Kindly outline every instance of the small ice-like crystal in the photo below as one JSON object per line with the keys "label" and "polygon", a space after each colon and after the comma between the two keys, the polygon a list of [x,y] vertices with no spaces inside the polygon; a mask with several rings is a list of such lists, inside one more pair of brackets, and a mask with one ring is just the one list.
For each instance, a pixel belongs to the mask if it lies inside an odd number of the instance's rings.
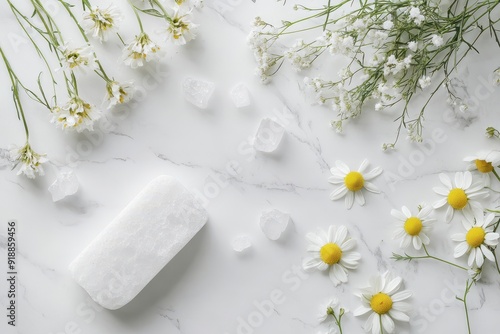
{"label": "small ice-like crystal", "polygon": [[209,101],[215,89],[215,85],[214,83],[189,77],[184,80],[183,85],[183,92],[186,100],[201,109],[207,109]]}
{"label": "small ice-like crystal", "polygon": [[285,131],[284,127],[278,123],[268,118],[264,118],[261,122],[256,134],[254,142],[254,148],[259,151],[264,152],[273,152],[277,148],[281,141]]}
{"label": "small ice-like crystal", "polygon": [[237,108],[243,108],[248,106],[251,104],[249,92],[247,88],[243,83],[240,83],[231,89],[230,94],[232,100],[234,104]]}
{"label": "small ice-like crystal", "polygon": [[74,194],[78,191],[79,187],[79,182],[77,177],[75,173],[71,170],[62,170],[59,174],[54,182],[50,185],[48,189],[52,196],[53,201],[56,202],[66,197]]}
{"label": "small ice-like crystal", "polygon": [[290,215],[281,211],[277,209],[271,209],[263,212],[260,219],[260,225],[261,229],[266,236],[271,240],[276,240],[280,238],[282,234],[286,229],[289,223],[290,219]]}
{"label": "small ice-like crystal", "polygon": [[242,235],[234,238],[231,243],[233,250],[237,252],[242,252],[252,246],[252,243],[250,237],[246,235]]}

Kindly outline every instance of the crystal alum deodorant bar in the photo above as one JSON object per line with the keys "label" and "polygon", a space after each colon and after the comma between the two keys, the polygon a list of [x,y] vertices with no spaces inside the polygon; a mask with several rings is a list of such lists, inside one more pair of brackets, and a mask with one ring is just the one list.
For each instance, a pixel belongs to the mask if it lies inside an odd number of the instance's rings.
{"label": "crystal alum deodorant bar", "polygon": [[86,290],[93,300],[105,308],[113,310],[122,307],[132,300],[153,278],[194,236],[205,224],[207,220],[207,212],[195,198],[181,183],[171,176],[160,176],[148,184],[125,208],[89,245],[70,265],[69,269],[75,281]]}

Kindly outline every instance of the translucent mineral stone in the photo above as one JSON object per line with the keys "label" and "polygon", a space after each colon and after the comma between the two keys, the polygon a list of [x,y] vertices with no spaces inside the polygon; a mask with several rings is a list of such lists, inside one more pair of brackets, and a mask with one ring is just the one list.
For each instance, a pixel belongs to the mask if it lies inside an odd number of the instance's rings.
{"label": "translucent mineral stone", "polygon": [[192,78],[189,77],[184,80],[183,85],[183,93],[186,100],[199,108],[203,109],[207,108],[211,97],[215,89],[215,84],[211,82],[206,81]]}
{"label": "translucent mineral stone", "polygon": [[79,182],[77,177],[72,170],[62,170],[57,177],[57,179],[52,183],[48,189],[52,196],[52,201],[56,202],[63,199],[68,196],[75,194],[79,188]]}
{"label": "translucent mineral stone", "polygon": [[269,153],[274,151],[279,145],[283,137],[285,130],[283,126],[276,122],[268,118],[262,120],[255,136],[254,144],[254,148],[259,151]]}
{"label": "translucent mineral stone", "polygon": [[286,229],[290,221],[290,215],[281,211],[277,209],[271,209],[263,212],[260,219],[260,226],[263,233],[271,240],[276,240],[280,238],[282,234]]}
{"label": "translucent mineral stone", "polygon": [[231,89],[230,94],[231,98],[234,104],[237,108],[243,108],[249,106],[251,103],[250,96],[249,92],[247,88],[243,83],[240,83]]}
{"label": "translucent mineral stone", "polygon": [[232,240],[231,245],[234,251],[238,252],[242,252],[252,246],[252,243],[250,237],[246,235],[242,235],[236,237]]}

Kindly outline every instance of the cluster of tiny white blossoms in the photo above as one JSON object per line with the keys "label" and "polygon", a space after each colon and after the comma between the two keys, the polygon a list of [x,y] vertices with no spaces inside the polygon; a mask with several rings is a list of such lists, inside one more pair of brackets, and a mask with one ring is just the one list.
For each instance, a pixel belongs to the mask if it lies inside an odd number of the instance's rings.
{"label": "cluster of tiny white blossoms", "polygon": [[[34,100],[50,111],[50,122],[63,130],[79,132],[94,130],[97,121],[103,117],[103,111],[85,97],[86,93],[79,89],[79,82],[83,75],[94,75],[104,82],[105,108],[112,109],[117,106],[128,103],[133,100],[136,90],[132,81],[121,81],[108,74],[93,45],[94,40],[105,43],[113,39],[125,44],[122,54],[123,63],[133,69],[141,67],[149,62],[159,60],[163,54],[160,45],[154,41],[146,31],[141,16],[147,15],[164,21],[160,34],[173,45],[184,45],[195,38],[198,25],[191,21],[193,11],[203,5],[203,0],[134,0],[128,2],[134,14],[140,30],[130,42],[126,45],[119,33],[120,24],[124,19],[123,13],[114,5],[99,4],[93,5],[91,0],[82,0],[82,9],[64,1],[57,2],[63,12],[74,24],[78,35],[67,38],[71,29],[59,30],[60,16],[52,16],[53,10],[49,10],[44,2],[38,1],[31,2],[30,14],[26,13],[27,8],[18,8],[16,2],[8,2],[8,6],[34,50],[42,59],[48,75],[39,75],[37,85],[40,91],[36,92],[20,81],[3,50],[0,48],[2,59],[8,71],[12,86],[14,105],[25,129],[27,143],[22,148],[13,150],[11,157],[14,163],[21,166],[19,174],[24,174],[30,178],[43,174],[42,164],[49,160],[44,156],[37,153],[30,147],[28,122],[25,117],[20,94],[22,90]],[[67,102],[61,103],[57,86],[67,88]],[[46,51],[36,43],[41,38],[48,43],[50,52]],[[50,57],[54,57],[59,66],[54,68]],[[51,85],[44,85],[44,78],[50,78]],[[51,87],[53,92],[46,91],[47,87]],[[65,82],[60,86],[59,81]]]}
{"label": "cluster of tiny white blossoms", "polygon": [[[397,141],[401,128],[406,127],[409,141],[418,142],[422,140],[424,110],[438,88],[445,87],[449,95],[453,95],[449,85],[445,84],[457,65],[455,54],[463,45],[474,50],[473,44],[462,38],[454,40],[457,29],[463,29],[465,34],[473,31],[471,21],[487,16],[493,9],[486,0],[478,2],[480,9],[472,9],[436,2],[403,0],[395,2],[362,2],[358,8],[353,8],[349,2],[329,3],[323,8],[314,9],[309,6],[296,5],[294,9],[306,12],[304,16],[292,21],[284,19],[279,27],[257,17],[254,21],[248,40],[257,64],[257,73],[264,83],[282,68],[283,63],[287,58],[296,70],[308,69],[316,59],[332,56],[331,63],[338,64],[338,57],[347,57],[348,65],[329,77],[324,73],[303,80],[309,91],[314,94],[319,104],[330,106],[338,117],[331,124],[338,132],[342,131],[345,121],[360,116],[364,107],[380,111],[401,106],[401,115],[398,119]],[[427,97],[422,107],[410,108],[409,103],[416,94],[423,92]],[[287,48],[288,40],[296,36],[293,46]],[[319,36],[306,40],[316,30]],[[392,148],[395,144],[385,144],[384,149]],[[418,114],[412,115],[414,109],[418,110]],[[437,74],[444,75],[444,80]],[[463,18],[462,22],[455,17]]]}

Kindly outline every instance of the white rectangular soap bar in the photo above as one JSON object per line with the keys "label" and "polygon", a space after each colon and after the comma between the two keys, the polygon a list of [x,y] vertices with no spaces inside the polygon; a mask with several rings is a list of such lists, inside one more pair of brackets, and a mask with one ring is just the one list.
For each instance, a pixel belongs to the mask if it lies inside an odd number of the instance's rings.
{"label": "white rectangular soap bar", "polygon": [[194,236],[205,224],[207,220],[207,212],[195,198],[181,183],[171,176],[160,176],[153,180],[128,205],[91,243],[70,265],[69,269],[76,282],[81,285],[96,302],[105,308],[113,310],[122,307],[132,300],[153,278]]}

